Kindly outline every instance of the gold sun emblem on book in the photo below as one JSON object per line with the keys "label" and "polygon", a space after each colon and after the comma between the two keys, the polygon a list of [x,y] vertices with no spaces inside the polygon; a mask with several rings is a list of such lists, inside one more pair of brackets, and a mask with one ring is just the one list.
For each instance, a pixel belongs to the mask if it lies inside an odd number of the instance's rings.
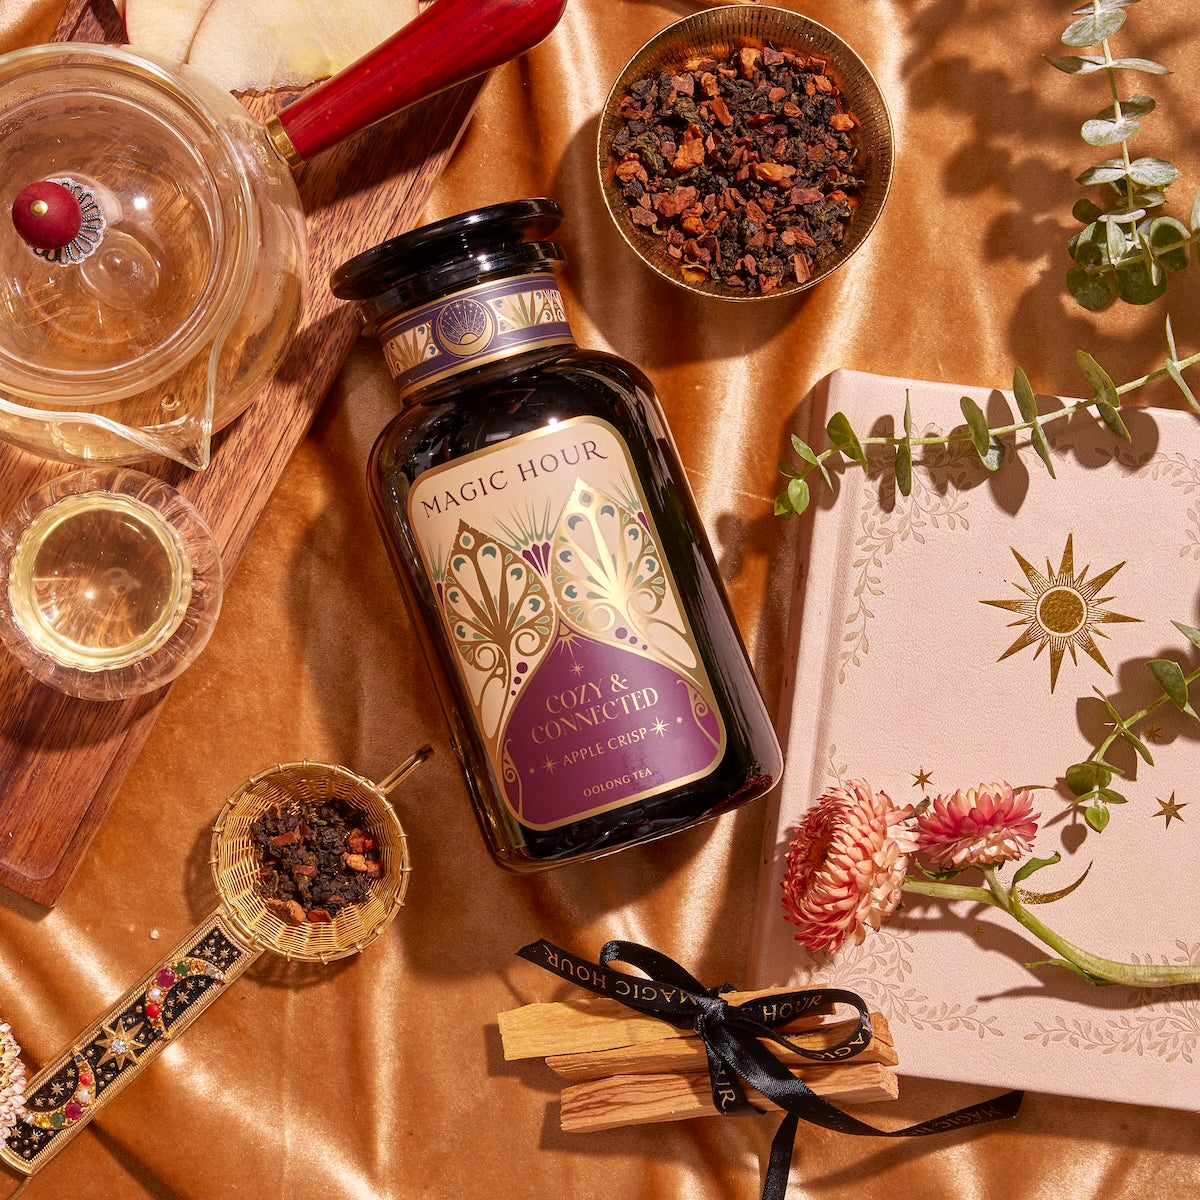
{"label": "gold sun emblem on book", "polygon": [[1104,607],[1113,597],[1098,594],[1125,564],[1120,563],[1088,580],[1088,566],[1075,574],[1072,535],[1068,534],[1059,569],[1054,573],[1048,559],[1046,574],[1040,573],[1012,547],[1012,552],[1024,573],[1029,586],[1014,585],[1023,594],[1017,599],[984,600],[983,603],[1018,614],[1020,619],[1010,624],[1025,627],[1016,640],[1000,657],[998,662],[1032,645],[1035,658],[1048,648],[1050,657],[1050,687],[1053,692],[1064,655],[1069,652],[1073,663],[1077,662],[1076,651],[1081,649],[1107,672],[1112,673],[1094,639],[1108,637],[1098,626],[1120,622],[1139,622],[1140,618],[1120,614]]}

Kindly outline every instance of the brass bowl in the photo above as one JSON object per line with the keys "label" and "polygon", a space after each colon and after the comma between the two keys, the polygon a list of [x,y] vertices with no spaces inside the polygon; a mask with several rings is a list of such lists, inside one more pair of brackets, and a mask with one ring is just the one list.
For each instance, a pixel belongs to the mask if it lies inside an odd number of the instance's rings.
{"label": "brass bowl", "polygon": [[[892,122],[883,96],[869,69],[846,43],[822,25],[795,12],[756,4],[737,4],[709,9],[671,24],[650,40],[632,58],[613,85],[602,111],[597,144],[597,165],[606,206],[620,233],[639,257],[659,275],[693,293],[743,302],[793,296],[818,284],[845,263],[865,241],[881,214],[890,187],[894,152]],[[665,237],[633,224],[615,172],[619,161],[611,152],[612,141],[624,124],[619,108],[631,85],[645,76],[665,71],[677,74],[688,60],[705,55],[723,59],[742,47],[762,47],[768,45],[827,60],[826,73],[842,93],[844,107],[859,120],[851,135],[856,153],[852,173],[864,182],[839,247],[814,263],[809,277],[802,282],[792,281],[767,294],[751,292],[707,278],[685,278],[680,261],[668,255]]]}

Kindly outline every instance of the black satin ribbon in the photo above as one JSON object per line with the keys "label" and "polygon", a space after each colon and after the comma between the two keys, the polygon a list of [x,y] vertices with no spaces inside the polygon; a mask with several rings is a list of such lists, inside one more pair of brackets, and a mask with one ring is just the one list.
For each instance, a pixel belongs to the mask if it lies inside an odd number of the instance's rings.
{"label": "black satin ribbon", "polygon": [[[871,1041],[871,1026],[865,1001],[853,991],[824,987],[786,992],[731,1005],[722,997],[732,986],[708,989],[668,955],[636,943],[612,939],[602,947],[598,963],[580,958],[542,939],[518,950],[518,956],[594,992],[682,1028],[694,1028],[706,1050],[715,1107],[724,1114],[754,1109],[741,1085],[747,1084],[786,1113],[772,1142],[761,1200],[784,1200],[800,1120],[847,1135],[884,1137],[927,1136],[1015,1117],[1024,1094],[1017,1090],[896,1131],[880,1130],[845,1113],[812,1091],[772,1054],[763,1041],[774,1042],[817,1062],[841,1061],[859,1055]],[[860,1014],[855,1030],[834,1046],[816,1049],[801,1046],[775,1030],[807,1013],[836,1004],[849,1005]],[[608,967],[618,960],[644,973],[645,979]]]}

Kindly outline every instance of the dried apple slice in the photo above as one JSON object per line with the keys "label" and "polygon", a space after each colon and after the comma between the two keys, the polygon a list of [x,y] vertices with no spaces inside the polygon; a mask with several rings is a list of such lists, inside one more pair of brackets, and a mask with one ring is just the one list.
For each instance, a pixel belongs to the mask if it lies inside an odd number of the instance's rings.
{"label": "dried apple slice", "polygon": [[212,0],[126,0],[124,15],[127,38],[130,45],[136,51],[156,56],[170,62],[183,62],[187,57],[193,37]]}
{"label": "dried apple slice", "polygon": [[212,0],[193,37],[187,62],[219,84],[233,92],[260,91],[289,86],[302,86],[333,74],[357,60],[417,15],[418,0],[273,0]]}

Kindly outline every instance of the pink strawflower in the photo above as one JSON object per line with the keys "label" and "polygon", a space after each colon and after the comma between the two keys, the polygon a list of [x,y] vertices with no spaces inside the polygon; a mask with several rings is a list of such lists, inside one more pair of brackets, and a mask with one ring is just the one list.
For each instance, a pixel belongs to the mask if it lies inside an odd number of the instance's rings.
{"label": "pink strawflower", "polygon": [[803,819],[788,850],[783,902],[786,919],[800,927],[794,938],[810,950],[834,951],[848,938],[855,944],[862,943],[867,925],[876,931],[898,906],[909,859],[916,847],[912,805],[899,807],[883,792],[875,793],[865,781],[849,781],[826,792]]}
{"label": "pink strawflower", "polygon": [[1008,783],[993,783],[955,792],[949,797],[937,796],[917,820],[918,849],[933,869],[940,871],[989,866],[1021,858],[1031,850],[1040,814],[1033,813],[1030,793],[1024,790],[1015,793]]}

